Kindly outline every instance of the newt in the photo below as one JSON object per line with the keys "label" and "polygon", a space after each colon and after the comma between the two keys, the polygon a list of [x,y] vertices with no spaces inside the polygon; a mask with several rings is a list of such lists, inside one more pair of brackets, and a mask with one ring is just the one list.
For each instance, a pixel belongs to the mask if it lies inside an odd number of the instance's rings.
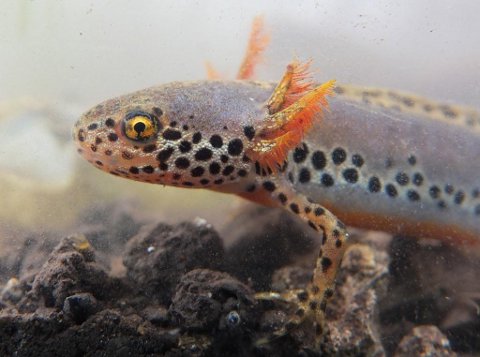
{"label": "newt", "polygon": [[279,83],[254,81],[254,71],[269,40],[258,17],[254,22],[246,55],[235,81],[220,79],[212,67],[208,68],[209,80],[175,82],[146,89],[105,101],[85,113],[75,125],[73,136],[80,154],[97,168],[120,177],[149,183],[191,188],[202,188],[236,195],[267,206],[284,208],[303,221],[320,236],[321,244],[311,283],[304,289],[281,294],[271,293],[258,294],[259,299],[282,299],[297,305],[295,315],[278,336],[309,319],[314,320],[319,340],[324,332],[324,313],[327,302],[333,295],[334,281],[348,241],[347,225],[421,237],[431,237],[459,245],[478,246],[480,230],[480,114],[473,109],[438,103],[410,94],[389,90],[337,84],[332,80],[318,86],[309,75],[309,63],[291,62]]}

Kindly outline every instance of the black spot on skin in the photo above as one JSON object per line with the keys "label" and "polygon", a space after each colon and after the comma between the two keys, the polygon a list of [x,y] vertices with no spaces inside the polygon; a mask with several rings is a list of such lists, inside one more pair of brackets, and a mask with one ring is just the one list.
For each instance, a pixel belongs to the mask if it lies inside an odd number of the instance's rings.
{"label": "black spot on skin", "polygon": [[129,172],[133,174],[137,174],[139,173],[139,169],[137,167],[133,166],[129,168]]}
{"label": "black spot on skin", "polygon": [[423,108],[426,112],[430,112],[434,109],[432,105],[428,104],[425,104],[423,107]]}
{"label": "black spot on skin", "polygon": [[179,180],[182,176],[181,174],[176,173],[173,175],[173,179],[175,180]]}
{"label": "black spot on skin", "polygon": [[168,169],[168,164],[167,164],[163,162],[159,164],[159,166],[160,170],[165,171],[169,170]]}
{"label": "black spot on skin", "polygon": [[318,227],[311,221],[309,219],[308,224],[309,226],[316,231],[318,231]]}
{"label": "black spot on skin", "polygon": [[112,155],[112,151],[108,149],[106,150],[105,151],[105,155],[110,156]]}
{"label": "black spot on skin", "polygon": [[243,169],[239,169],[241,170],[238,170],[238,174],[240,177],[244,177],[247,176],[247,171]]}
{"label": "black spot on skin", "polygon": [[332,176],[328,174],[324,173],[321,178],[321,182],[324,186],[329,187],[333,186],[334,184],[334,180]]}
{"label": "black spot on skin", "polygon": [[246,162],[244,163],[249,162],[250,162],[250,159],[247,157],[249,156],[243,155],[242,160],[242,162]]}
{"label": "black spot on skin", "polygon": [[345,161],[347,156],[346,151],[342,148],[336,148],[332,153],[332,160],[336,166],[341,164]]}
{"label": "black spot on skin", "polygon": [[102,143],[102,139],[100,137],[96,137],[95,140],[95,144],[98,145]]}
{"label": "black spot on skin", "polygon": [[326,157],[324,153],[320,151],[316,151],[312,154],[311,159],[311,160],[313,167],[317,170],[321,170],[325,168],[326,164]]}
{"label": "black spot on skin", "polygon": [[454,199],[454,203],[460,205],[463,201],[465,197],[465,196],[464,192],[460,191],[459,191],[455,194]]}
{"label": "black spot on skin", "polygon": [[144,166],[142,169],[143,172],[150,174],[154,172],[154,168],[152,166],[148,165],[149,166]]}
{"label": "black spot on skin", "polygon": [[77,135],[78,140],[81,142],[85,141],[85,139],[84,130],[82,129],[80,129]]}
{"label": "black spot on skin", "polygon": [[220,158],[222,163],[227,163],[229,159],[230,158],[226,155],[221,155],[221,156]]}
{"label": "black spot on skin", "polygon": [[105,125],[110,128],[114,127],[115,126],[115,122],[112,118],[108,118],[105,122]]}
{"label": "black spot on skin", "polygon": [[412,180],[413,184],[417,186],[421,186],[423,182],[424,178],[423,177],[420,173],[414,173]]}
{"label": "black spot on skin", "polygon": [[347,182],[352,183],[356,183],[358,180],[358,172],[356,169],[352,168],[349,168],[345,170],[344,169],[343,174],[344,178]]}
{"label": "black spot on skin", "polygon": [[342,244],[342,241],[340,240],[336,240],[335,244],[336,248],[341,248]]}
{"label": "black spot on skin", "polygon": [[271,192],[275,191],[276,187],[274,183],[270,181],[265,181],[263,184],[264,189],[270,192]]}
{"label": "black spot on skin", "polygon": [[196,132],[192,137],[192,141],[194,144],[198,144],[201,141],[202,137],[201,133],[200,132]]}
{"label": "black spot on skin", "polygon": [[194,186],[194,184],[192,182],[186,181],[181,183],[183,184],[181,185],[188,186]]}
{"label": "black spot on skin", "polygon": [[307,301],[309,297],[308,292],[304,291],[300,291],[302,292],[297,293],[297,297],[299,301],[304,302],[306,302]]}
{"label": "black spot on skin", "polygon": [[122,158],[126,160],[130,160],[134,158],[134,154],[128,151],[122,151]]}
{"label": "black spot on skin", "polygon": [[410,155],[412,156],[409,156],[407,160],[409,164],[413,166],[415,165],[417,161],[415,156],[414,155]]}
{"label": "black spot on skin", "polygon": [[332,265],[332,261],[327,257],[323,257],[321,260],[322,271],[324,272],[328,271],[328,270],[331,266]]}
{"label": "black spot on skin", "polygon": [[398,194],[397,190],[393,184],[388,184],[385,186],[385,190],[387,194],[391,197],[396,197]]}
{"label": "black spot on skin", "polygon": [[103,166],[103,163],[100,161],[96,161],[95,163],[100,166]]}
{"label": "black spot on skin", "polygon": [[307,207],[304,207],[304,211],[307,215],[308,214],[311,212],[311,208],[309,206],[305,206]]}
{"label": "black spot on skin", "polygon": [[180,169],[185,169],[189,167],[190,163],[190,162],[187,158],[183,157],[180,157],[175,160],[175,166]]}
{"label": "black spot on skin", "polygon": [[287,197],[284,193],[280,193],[278,196],[278,198],[283,205],[285,205],[287,201]]}
{"label": "black spot on skin", "polygon": [[202,185],[208,185],[210,181],[207,179],[201,179],[200,182]]}
{"label": "black spot on skin", "polygon": [[176,127],[177,126],[177,122],[176,121],[172,121],[171,123],[170,121],[170,126],[172,127]]}
{"label": "black spot on skin", "polygon": [[254,192],[256,188],[257,187],[253,184],[251,184],[247,186],[246,191],[249,192]]}
{"label": "black spot on skin", "polygon": [[381,189],[381,183],[379,179],[377,177],[373,176],[374,177],[371,177],[368,184],[368,188],[370,192],[375,193],[380,191]]}
{"label": "black spot on skin", "polygon": [[320,216],[324,214],[325,212],[326,211],[322,208],[320,207],[316,207],[318,208],[315,208],[314,212],[315,216]]}
{"label": "black spot on skin", "polygon": [[217,135],[213,135],[210,139],[210,144],[215,148],[221,148],[223,145],[223,141],[221,137],[222,136]]}
{"label": "black spot on skin", "polygon": [[412,190],[408,190],[407,192],[407,196],[410,201],[416,201],[420,200],[420,196],[416,191]]}
{"label": "black spot on skin", "polygon": [[90,147],[90,149],[94,152],[96,152],[97,151],[97,147],[96,146],[92,144]]}
{"label": "black spot on skin", "polygon": [[296,203],[292,203],[290,204],[290,208],[295,214],[299,214],[300,210],[299,211],[299,207]]}
{"label": "black spot on skin", "polygon": [[230,141],[228,145],[228,153],[233,156],[237,156],[240,155],[243,150],[243,142],[239,139],[234,139]]}
{"label": "black spot on skin", "polygon": [[332,297],[334,293],[332,289],[328,288],[329,289],[326,289],[324,293],[324,297],[328,299]]}
{"label": "black spot on skin", "polygon": [[192,177],[198,177],[203,175],[205,171],[205,169],[203,167],[199,166],[191,170],[191,173]]}
{"label": "black spot on skin", "polygon": [[109,141],[114,142],[118,140],[118,135],[114,133],[109,133],[108,136],[107,135]]}
{"label": "black spot on skin", "polygon": [[189,126],[187,125],[183,125],[182,128],[183,130],[187,131],[189,128]]}
{"label": "black spot on skin", "polygon": [[87,129],[90,130],[94,130],[98,128],[98,124],[97,123],[93,123],[89,125],[88,125]]}
{"label": "black spot on skin", "polygon": [[255,129],[251,126],[245,126],[244,129],[244,133],[247,138],[251,141],[254,138],[255,134]]}
{"label": "black spot on skin", "polygon": [[211,150],[207,148],[202,148],[195,153],[195,159],[199,161],[205,161],[210,160],[213,154]]}
{"label": "black spot on skin", "polygon": [[475,214],[480,216],[480,204],[476,206],[474,210],[474,212]]}
{"label": "black spot on skin", "polygon": [[437,206],[441,209],[446,209],[447,207],[446,202],[442,200],[440,200],[439,202],[438,200]]}
{"label": "black spot on skin", "polygon": [[157,148],[155,144],[151,144],[149,145],[145,145],[147,146],[143,147],[143,152],[146,153],[150,153],[152,152]]}
{"label": "black spot on skin", "polygon": [[222,179],[218,179],[214,181],[214,185],[215,184],[219,185],[223,183],[225,181]]}
{"label": "black spot on skin", "polygon": [[435,199],[439,197],[441,192],[440,188],[437,186],[431,186],[429,190],[429,193],[432,198]]}
{"label": "black spot on skin", "polygon": [[179,150],[183,153],[189,152],[191,150],[192,146],[192,145],[189,141],[183,140],[185,141],[181,141],[179,145]]}
{"label": "black spot on skin", "polygon": [[209,167],[209,172],[213,175],[215,175],[219,173],[221,169],[221,165],[216,162],[212,162]]}
{"label": "black spot on skin", "polygon": [[456,116],[456,114],[449,106],[443,105],[438,108],[441,110],[445,117],[451,118],[455,118]]}
{"label": "black spot on skin", "polygon": [[162,134],[163,138],[167,140],[171,140],[174,141],[179,140],[182,136],[180,131],[170,129],[166,129]]}
{"label": "black spot on skin", "polygon": [[307,157],[308,153],[308,147],[303,143],[301,148],[299,147],[295,148],[294,152],[293,153],[293,158],[294,162],[299,163],[300,163],[304,162]]}
{"label": "black spot on skin", "polygon": [[407,107],[413,107],[414,105],[414,100],[410,99],[412,98],[404,97],[402,101]]}
{"label": "black spot on skin", "polygon": [[162,116],[163,115],[163,111],[158,107],[153,107],[152,110],[154,114],[158,117]]}
{"label": "black spot on skin", "polygon": [[306,168],[302,168],[299,173],[299,175],[298,179],[300,183],[307,183],[310,181],[311,177],[310,171]]}
{"label": "black spot on skin", "polygon": [[295,314],[299,317],[301,318],[302,317],[305,315],[305,310],[302,308],[298,308],[300,309],[296,310]]}
{"label": "black spot on skin", "polygon": [[396,180],[399,185],[404,186],[408,184],[409,182],[409,178],[407,174],[403,172],[398,172],[396,176]]}
{"label": "black spot on skin", "polygon": [[161,162],[167,161],[170,158],[174,151],[174,148],[170,147],[160,151],[157,155],[156,159]]}
{"label": "black spot on skin", "polygon": [[225,167],[222,172],[222,175],[227,176],[231,174],[235,169],[234,166],[230,165],[229,165]]}
{"label": "black spot on skin", "polygon": [[444,189],[447,194],[452,194],[454,192],[454,188],[453,185],[449,184],[447,184]]}
{"label": "black spot on skin", "polygon": [[364,163],[364,159],[358,154],[354,154],[351,159],[353,165],[355,165],[357,167],[362,167]]}
{"label": "black spot on skin", "polygon": [[293,174],[292,172],[289,172],[287,176],[289,181],[292,183],[294,183],[294,179]]}

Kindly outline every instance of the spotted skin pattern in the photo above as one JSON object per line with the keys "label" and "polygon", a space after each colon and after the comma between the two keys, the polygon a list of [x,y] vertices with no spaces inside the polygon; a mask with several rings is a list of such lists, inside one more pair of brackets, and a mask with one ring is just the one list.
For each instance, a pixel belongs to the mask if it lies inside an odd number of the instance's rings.
{"label": "spotted skin pattern", "polygon": [[[293,72],[289,66],[290,74],[282,80],[283,86],[250,80],[250,75],[241,76],[237,81],[217,80],[172,83],[143,90],[103,102],[84,114],[75,126],[73,135],[81,155],[96,167],[117,176],[138,181],[190,188],[205,188],[221,192],[232,193],[264,205],[283,208],[297,216],[320,236],[321,245],[312,281],[305,289],[282,293],[261,293],[256,298],[286,300],[296,305],[295,314],[282,330],[276,332],[277,337],[308,320],[314,320],[319,341],[324,331],[324,313],[328,299],[332,297],[335,276],[345,250],[348,236],[344,223],[355,226],[436,238],[475,245],[480,235],[480,115],[473,110],[439,104],[412,95],[385,90],[348,86],[335,86],[336,97],[329,99],[329,111],[315,110],[312,128],[307,128],[308,116],[289,115],[281,105],[292,99],[288,91],[293,92],[299,109],[312,105],[302,101],[302,95],[311,94],[314,86],[289,82],[286,78],[303,79],[302,74]],[[281,141],[285,134],[298,128],[289,123],[306,126],[303,134],[292,136],[300,138],[273,167],[261,161],[262,155],[268,157],[272,145],[292,145]],[[248,70],[239,73],[252,73],[256,57],[246,59]],[[257,26],[253,42],[264,41]],[[270,110],[273,97],[275,110]]]}

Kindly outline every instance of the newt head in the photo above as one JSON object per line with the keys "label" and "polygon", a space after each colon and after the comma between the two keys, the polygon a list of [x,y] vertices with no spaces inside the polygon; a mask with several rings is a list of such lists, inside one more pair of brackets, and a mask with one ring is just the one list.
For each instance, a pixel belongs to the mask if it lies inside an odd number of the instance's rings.
{"label": "newt head", "polygon": [[140,181],[189,187],[212,187],[235,182],[249,175],[252,165],[246,153],[255,145],[252,140],[257,126],[265,119],[267,112],[265,104],[273,89],[273,85],[247,81],[199,81],[183,83],[177,82],[144,90],[103,102],[85,113],[74,126],[74,137],[80,154],[98,168],[118,176]]}

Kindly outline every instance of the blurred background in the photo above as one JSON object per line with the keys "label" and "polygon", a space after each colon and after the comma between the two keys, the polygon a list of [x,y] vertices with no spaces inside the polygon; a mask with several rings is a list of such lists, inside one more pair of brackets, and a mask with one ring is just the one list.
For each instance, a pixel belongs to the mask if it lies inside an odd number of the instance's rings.
{"label": "blurred background", "polygon": [[204,62],[209,59],[226,77],[233,77],[242,58],[253,17],[262,13],[271,36],[271,44],[258,71],[258,80],[278,80],[288,62],[295,56],[304,59],[312,58],[318,80],[334,78],[343,83],[387,87],[413,92],[446,102],[464,104],[480,108],[480,1],[378,1],[374,2],[308,1],[150,1],[98,0],[94,2],[3,0],[0,13],[0,254],[2,245],[24,236],[26,232],[73,231],[79,215],[85,215],[91,207],[107,207],[122,202],[145,215],[173,222],[201,216],[220,228],[242,203],[237,199],[199,190],[173,189],[128,181],[100,172],[77,156],[71,140],[71,127],[81,113],[103,100],[160,83],[205,78]]}

